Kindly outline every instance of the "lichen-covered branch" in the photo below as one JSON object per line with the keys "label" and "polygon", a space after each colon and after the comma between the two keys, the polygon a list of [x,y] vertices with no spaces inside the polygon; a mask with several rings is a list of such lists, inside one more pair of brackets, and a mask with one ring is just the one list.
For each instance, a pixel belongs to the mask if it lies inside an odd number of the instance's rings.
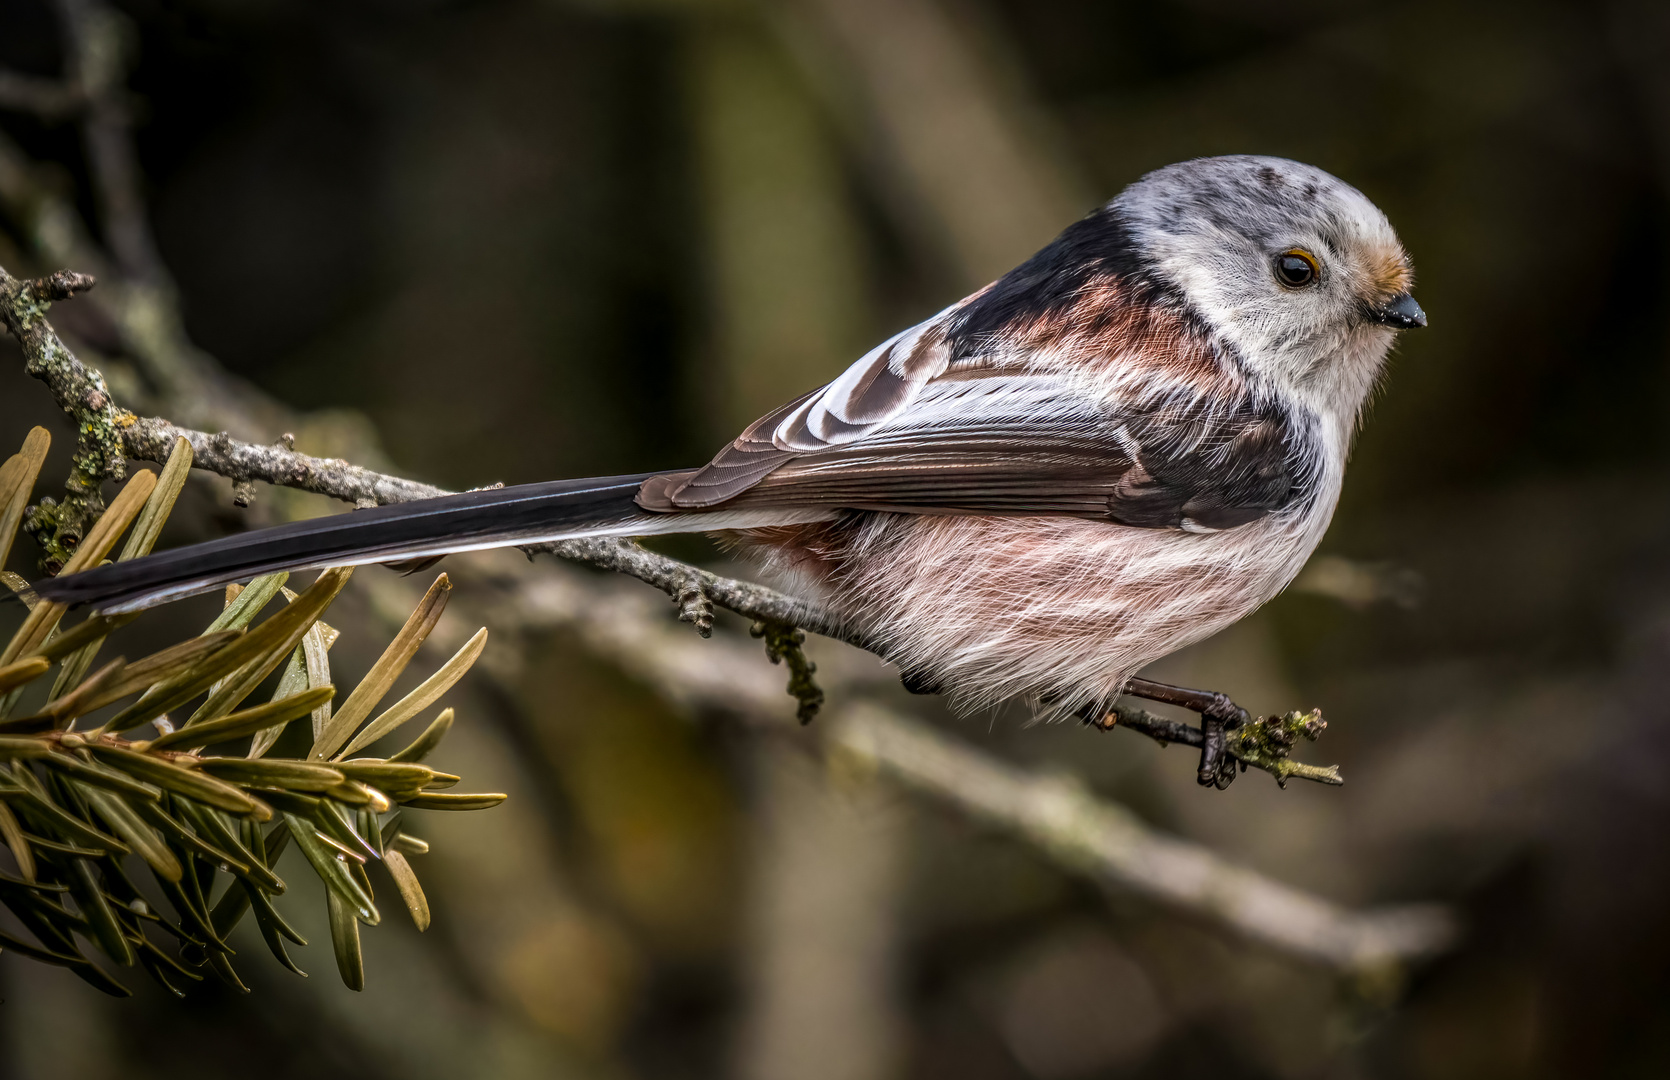
{"label": "lichen-covered branch", "polygon": [[444,489],[376,472],[336,458],[321,458],[298,452],[286,446],[288,437],[273,445],[263,446],[235,439],[225,432],[211,433],[185,428],[158,417],[141,418],[127,412],[122,419],[121,434],[129,456],[138,460],[163,461],[176,438],[184,438],[192,445],[195,456],[194,466],[240,483],[252,480],[329,496],[361,508],[416,500],[448,494]]}
{"label": "lichen-covered branch", "polygon": [[105,479],[121,479],[125,474],[125,460],[118,413],[101,373],[85,367],[60,341],[44,317],[51,303],[93,286],[92,277],[63,270],[44,279],[21,281],[0,270],[0,321],[24,349],[27,373],[47,384],[61,407],[75,419],[79,436],[63,501],[44,500],[31,511],[24,527],[43,548],[45,569],[54,573],[66,564],[91,523],[105,510],[100,486]]}

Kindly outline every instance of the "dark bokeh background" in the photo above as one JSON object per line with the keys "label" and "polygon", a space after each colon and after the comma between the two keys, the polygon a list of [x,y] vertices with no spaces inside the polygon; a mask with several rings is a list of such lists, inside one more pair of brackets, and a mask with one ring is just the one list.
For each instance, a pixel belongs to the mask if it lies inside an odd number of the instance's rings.
{"label": "dark bokeh background", "polygon": [[[1325,554],[1368,575],[1424,581],[1419,604],[1346,604],[1315,580],[1223,636],[1159,666],[1162,677],[1223,689],[1257,711],[1321,704],[1334,723],[1312,758],[1340,761],[1348,788],[1281,791],[1251,775],[1222,795],[1195,790],[1186,760],[1134,740],[979,717],[956,728],[996,754],[1075,768],[1155,822],[1343,903],[1445,899],[1467,913],[1469,936],[1386,1004],[1317,971],[1070,877],[1022,847],[903,794],[806,795],[821,782],[717,727],[689,723],[567,641],[551,640],[527,679],[482,693],[482,723],[510,733],[467,752],[524,806],[519,816],[446,824],[439,848],[475,850],[433,870],[437,927],[422,941],[394,921],[367,936],[371,986],[359,997],[333,984],[327,946],[303,950],[311,981],[263,972],[253,996],[107,1002],[61,973],[0,957],[0,1075],[23,1077],[522,1076],[825,1078],[1658,1077],[1670,1021],[1670,698],[1670,259],[1670,17],[1650,2],[1230,4],[1215,0],[585,0],[124,2],[139,150],[157,242],[195,341],[227,367],[297,408],[360,410],[405,474],[454,487],[691,464],[761,411],[828,378],[872,343],[986,282],[1147,169],[1190,156],[1249,151],[1302,158],[1343,176],[1383,206],[1413,254],[1431,329],[1403,340],[1366,425]],[[804,935],[865,942],[881,1001],[874,1016],[810,1015],[777,1005],[827,976],[771,952],[804,901]],[[55,9],[40,0],[0,0],[0,66],[52,76],[60,63]],[[0,113],[0,128],[93,209],[76,126]],[[0,448],[56,417],[47,396],[0,350]],[[866,889],[845,912],[816,904],[856,880]],[[203,497],[204,529],[235,526]]]}

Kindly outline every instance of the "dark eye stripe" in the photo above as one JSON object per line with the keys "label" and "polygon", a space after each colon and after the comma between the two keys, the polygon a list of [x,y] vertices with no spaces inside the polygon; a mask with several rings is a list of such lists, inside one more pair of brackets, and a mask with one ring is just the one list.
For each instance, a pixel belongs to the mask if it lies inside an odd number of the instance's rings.
{"label": "dark eye stripe", "polygon": [[1314,284],[1320,275],[1315,258],[1307,252],[1297,249],[1293,249],[1277,255],[1274,264],[1274,270],[1278,279],[1282,284],[1291,288],[1303,288]]}

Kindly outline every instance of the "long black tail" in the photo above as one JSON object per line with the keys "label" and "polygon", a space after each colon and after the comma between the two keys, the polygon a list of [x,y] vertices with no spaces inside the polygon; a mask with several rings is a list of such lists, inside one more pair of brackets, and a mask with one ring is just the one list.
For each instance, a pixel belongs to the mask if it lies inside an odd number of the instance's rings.
{"label": "long black tail", "polygon": [[276,571],[371,563],[586,536],[698,531],[754,524],[740,515],[720,513],[665,514],[643,511],[632,501],[641,483],[657,473],[543,483],[471,492],[410,503],[377,507],[250,532],[35,583],[36,592],[48,599],[119,614]]}

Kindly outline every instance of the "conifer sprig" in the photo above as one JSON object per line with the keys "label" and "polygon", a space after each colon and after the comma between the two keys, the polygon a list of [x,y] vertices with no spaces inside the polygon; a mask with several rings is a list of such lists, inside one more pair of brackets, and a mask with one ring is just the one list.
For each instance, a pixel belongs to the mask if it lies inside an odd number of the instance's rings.
{"label": "conifer sprig", "polygon": [[[276,865],[292,843],[325,886],[334,954],[344,983],[357,991],[366,983],[358,928],[380,922],[372,873],[385,874],[421,931],[430,923],[429,907],[409,858],[428,851],[428,843],[404,831],[405,809],[470,810],[494,806],[506,796],[445,791],[461,779],[423,763],[453,726],[454,710],[445,708],[414,741],[389,757],[354,757],[430,708],[468,671],[486,644],[484,628],[406,697],[379,712],[379,706],[439,620],[452,586],[440,575],[378,661],[334,714],[329,650],[339,634],[320,618],[350,578],[350,568],[332,568],[297,593],[280,573],[227,589],[224,611],[199,635],[135,660],[99,658],[107,637],[138,616],[90,616],[65,628],[66,609],[37,598],[18,574],[0,573],[0,581],[27,605],[27,616],[0,652],[0,844],[11,854],[11,873],[0,869],[0,902],[15,924],[0,927],[0,950],[64,967],[113,996],[130,993],[106,968],[139,966],[176,996],[208,974],[244,991],[227,936],[249,914],[278,963],[301,975],[285,944],[306,945],[274,903],[287,890]],[[181,438],[161,473],[135,473],[78,544],[62,572],[96,567],[126,534],[119,560],[143,556],[155,543],[191,468],[192,448]],[[0,566],[11,548],[51,439],[36,427],[18,453],[0,465]],[[311,745],[298,757],[269,756],[292,723],[311,719]],[[251,700],[278,673],[268,700]]]}

